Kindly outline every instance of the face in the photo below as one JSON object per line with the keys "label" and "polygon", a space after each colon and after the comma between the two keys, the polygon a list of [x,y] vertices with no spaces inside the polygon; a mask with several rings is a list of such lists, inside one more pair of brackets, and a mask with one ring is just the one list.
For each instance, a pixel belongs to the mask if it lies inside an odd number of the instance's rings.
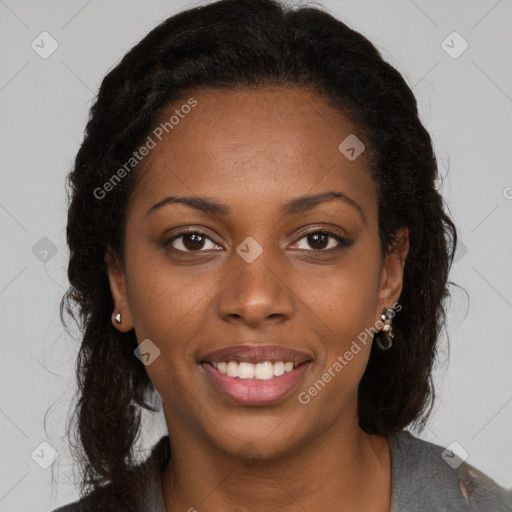
{"label": "face", "polygon": [[[160,138],[153,136],[156,146],[149,151],[126,213],[125,270],[117,263],[109,266],[109,278],[116,309],[123,314],[122,332],[134,328],[139,344],[148,338],[161,352],[145,369],[162,399],[167,425],[175,439],[193,436],[227,453],[240,454],[256,445],[262,458],[291,452],[334,425],[357,427],[357,388],[368,361],[371,337],[349,361],[344,356],[363,331],[378,324],[383,307],[393,307],[400,296],[407,245],[407,230],[402,231],[402,247],[382,260],[379,242],[377,188],[372,180],[364,153],[351,162],[337,147],[350,134],[360,135],[358,128],[310,91],[274,88],[257,91],[197,91],[190,95],[198,103],[190,110],[174,105],[162,114],[162,120],[169,120],[178,108],[180,120]],[[260,348],[272,345],[297,352],[296,369],[269,379],[242,379],[225,374],[211,364],[213,351],[240,345]],[[260,356],[259,377],[271,367],[263,360],[294,358],[291,354],[280,355],[274,348]],[[218,361],[248,362],[248,354],[237,351],[217,357]],[[314,392],[307,392],[320,380],[329,381]],[[341,371],[334,370],[340,357],[346,362]],[[172,201],[168,197],[194,199]],[[253,371],[246,363],[243,371]]]}

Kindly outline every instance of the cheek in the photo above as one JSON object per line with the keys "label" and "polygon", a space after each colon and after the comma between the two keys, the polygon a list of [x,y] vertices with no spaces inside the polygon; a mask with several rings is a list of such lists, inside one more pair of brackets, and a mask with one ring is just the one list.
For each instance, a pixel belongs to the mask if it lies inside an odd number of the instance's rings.
{"label": "cheek", "polygon": [[374,324],[375,320],[375,308],[378,298],[378,288],[379,264],[376,258],[362,251],[352,253],[347,259],[337,266],[320,268],[301,273],[301,282],[296,284],[302,303],[315,315],[310,315],[318,322],[318,326],[337,338],[335,342],[340,350],[345,346],[346,342],[357,337],[360,332]]}
{"label": "cheek", "polygon": [[199,275],[193,267],[186,268],[174,267],[159,254],[154,254],[147,257],[138,256],[134,251],[129,270],[130,279],[129,286],[129,304],[139,340],[141,336],[158,339],[162,342],[166,342],[169,338],[177,340],[182,339],[193,327],[203,315],[202,310],[211,298],[212,287],[208,280],[208,274]]}
{"label": "cheek", "polygon": [[321,347],[317,355],[318,369],[314,380],[328,381],[329,390],[325,396],[351,394],[356,391],[360,380],[366,368],[369,357],[375,320],[375,307],[378,296],[377,288],[379,266],[377,258],[373,257],[371,251],[364,254],[354,254],[335,269],[329,268],[310,276],[302,282],[303,292],[301,296],[305,306],[305,313],[310,320],[310,327],[316,332],[321,343]]}
{"label": "cheek", "polygon": [[317,365],[307,388],[302,390],[306,393],[305,399],[319,396],[316,407],[323,407],[332,400],[341,402],[357,395],[357,390],[368,363],[373,335],[371,330],[375,300],[373,286],[361,284],[359,280],[346,279],[342,280],[333,279],[325,282],[322,291],[310,296],[308,305],[311,322],[310,327],[314,330],[320,341],[316,355]]}
{"label": "cheek", "polygon": [[149,377],[158,392],[164,400],[187,408],[196,401],[198,393],[194,386],[194,371],[197,370],[195,354],[197,348],[196,341],[205,335],[200,330],[205,317],[204,309],[210,298],[211,286],[202,288],[199,284],[204,280],[185,278],[182,274],[170,272],[170,267],[164,269],[154,265],[146,265],[134,269],[130,293],[130,303],[136,336],[139,344],[148,338],[160,351],[158,357],[145,368]]}

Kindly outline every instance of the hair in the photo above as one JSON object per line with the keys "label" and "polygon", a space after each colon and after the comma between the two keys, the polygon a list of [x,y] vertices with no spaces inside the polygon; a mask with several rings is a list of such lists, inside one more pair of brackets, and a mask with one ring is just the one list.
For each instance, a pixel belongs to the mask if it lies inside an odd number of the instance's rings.
{"label": "hair", "polygon": [[79,441],[73,449],[81,460],[81,493],[121,480],[134,463],[134,445],[139,436],[142,410],[158,411],[151,403],[155,390],[145,368],[134,355],[137,344],[134,330],[122,334],[112,325],[111,316],[114,306],[106,270],[111,254],[124,261],[125,212],[137,178],[142,170],[140,163],[101,200],[92,192],[106,182],[130,157],[155,126],[164,109],[194,90],[281,87],[310,89],[355,123],[366,145],[370,172],[378,191],[378,222],[382,256],[393,248],[398,228],[409,228],[409,246],[400,301],[402,312],[393,319],[394,344],[387,352],[372,346],[369,361],[358,390],[359,425],[366,433],[387,435],[401,430],[411,423],[423,430],[435,398],[432,374],[440,332],[446,320],[447,281],[457,242],[456,227],[445,211],[445,203],[436,188],[438,171],[431,138],[419,119],[415,97],[399,72],[386,62],[371,41],[322,9],[305,6],[292,7],[275,0],[222,0],[178,13],[157,26],[124,56],[104,78],[90,113],[83,140],[66,183],[69,198],[67,241],[70,252],[68,275],[70,286],[60,302],[60,317],[65,325],[64,310],[74,318],[83,334],[76,365],[78,397],[67,433],[74,432]]}

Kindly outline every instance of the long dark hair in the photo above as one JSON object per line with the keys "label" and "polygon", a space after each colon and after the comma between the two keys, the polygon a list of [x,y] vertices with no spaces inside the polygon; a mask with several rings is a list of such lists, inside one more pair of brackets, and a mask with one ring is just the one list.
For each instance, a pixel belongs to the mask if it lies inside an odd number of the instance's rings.
{"label": "long dark hair", "polygon": [[368,365],[359,386],[359,423],[367,433],[386,435],[413,424],[422,430],[434,402],[432,372],[439,335],[445,323],[448,278],[457,240],[456,228],[445,210],[445,203],[436,189],[438,172],[430,136],[419,119],[415,97],[399,72],[383,60],[379,52],[366,38],[320,8],[290,7],[275,0],[223,0],[182,12],[161,23],[124,56],[120,63],[105,76],[90,112],[84,139],[68,178],[69,205],[67,235],[70,254],[68,273],[70,287],[62,299],[60,313],[65,325],[64,310],[75,319],[83,335],[76,368],[79,398],[68,432],[78,438],[74,450],[82,461],[82,493],[112,482],[119,482],[134,463],[133,448],[139,434],[142,409],[155,410],[150,399],[156,393],[145,368],[133,354],[137,344],[134,331],[119,333],[110,322],[113,306],[106,270],[106,252],[122,257],[126,206],[139,172],[143,172],[138,165],[100,200],[95,193],[129,158],[153,129],[165,105],[185,98],[192,89],[208,88],[262,87],[270,85],[312,89],[357,124],[367,146],[372,176],[379,191],[379,235],[383,254],[393,246],[395,232],[405,225],[409,230],[409,251],[405,267],[400,313],[393,319],[394,343],[388,352],[372,347]]}

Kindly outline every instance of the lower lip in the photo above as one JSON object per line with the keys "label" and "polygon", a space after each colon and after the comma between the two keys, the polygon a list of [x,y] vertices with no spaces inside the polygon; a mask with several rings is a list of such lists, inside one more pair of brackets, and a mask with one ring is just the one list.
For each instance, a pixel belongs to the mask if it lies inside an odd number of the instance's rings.
{"label": "lower lip", "polygon": [[277,402],[288,394],[299,382],[312,362],[306,362],[301,364],[289,372],[285,372],[282,376],[276,376],[269,380],[249,379],[241,379],[237,377],[230,377],[226,374],[222,373],[216,369],[209,363],[200,363],[207,375],[220,392],[238,404],[249,405],[268,405]]}

